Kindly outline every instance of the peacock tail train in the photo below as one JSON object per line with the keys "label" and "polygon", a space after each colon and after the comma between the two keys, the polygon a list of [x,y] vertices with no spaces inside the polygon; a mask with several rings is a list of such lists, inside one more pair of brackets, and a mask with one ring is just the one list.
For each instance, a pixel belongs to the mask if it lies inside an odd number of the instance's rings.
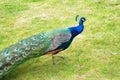
{"label": "peacock tail train", "polygon": [[[30,60],[29,59],[41,56],[50,51],[55,49],[62,43],[69,41],[71,37],[71,33],[69,29],[66,28],[66,29],[55,30],[53,31],[43,33],[35,35],[32,36],[22,40],[6,48],[1,51],[0,52],[0,79],[4,76],[11,72],[20,64],[26,61],[26,60]],[[58,39],[60,40],[57,40]]]}

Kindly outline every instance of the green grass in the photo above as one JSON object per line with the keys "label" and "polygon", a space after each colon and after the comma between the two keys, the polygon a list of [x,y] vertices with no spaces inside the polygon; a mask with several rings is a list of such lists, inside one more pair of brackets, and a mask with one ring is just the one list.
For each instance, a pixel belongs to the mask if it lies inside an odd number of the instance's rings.
{"label": "green grass", "polygon": [[49,55],[43,56],[39,58],[32,59],[28,61],[16,68],[14,72],[6,76],[4,80],[119,80],[120,78],[120,23],[120,1],[118,0],[84,0],[29,0],[0,0],[0,50],[1,50],[10,45],[26,37],[43,32],[49,31],[54,29],[63,28],[68,28],[66,27],[77,25],[77,24],[74,19],[77,14],[78,14],[87,18],[87,20],[85,23],[85,28],[83,33],[76,37],[72,44],[71,45],[68,49],[58,54],[59,55],[64,55],[67,59],[63,60],[56,58],[56,61],[59,63],[56,65],[52,65],[51,62],[51,56]]}

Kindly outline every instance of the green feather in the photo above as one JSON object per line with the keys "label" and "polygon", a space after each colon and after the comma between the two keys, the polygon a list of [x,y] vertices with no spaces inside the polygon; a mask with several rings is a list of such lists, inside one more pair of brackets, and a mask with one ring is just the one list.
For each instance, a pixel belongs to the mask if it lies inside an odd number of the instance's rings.
{"label": "green feather", "polygon": [[42,56],[47,50],[50,46],[55,35],[61,33],[66,33],[70,34],[70,31],[67,29],[59,29],[61,30],[56,30],[49,32],[39,34],[35,35],[32,36],[22,40],[6,48],[1,51],[0,52],[0,78],[1,78],[11,72],[13,72],[13,71],[17,66],[21,64],[27,60],[37,57]]}

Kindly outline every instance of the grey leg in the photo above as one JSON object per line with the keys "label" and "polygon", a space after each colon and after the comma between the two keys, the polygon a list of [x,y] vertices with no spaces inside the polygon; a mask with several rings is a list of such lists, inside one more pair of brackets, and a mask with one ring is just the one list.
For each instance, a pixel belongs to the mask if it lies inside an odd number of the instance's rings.
{"label": "grey leg", "polygon": [[55,64],[56,64],[54,58],[55,60],[53,53],[52,56],[52,63]]}
{"label": "grey leg", "polygon": [[65,59],[64,56],[54,56],[54,54],[52,54],[52,62],[53,64],[57,64],[55,61],[55,57],[58,57],[62,59]]}

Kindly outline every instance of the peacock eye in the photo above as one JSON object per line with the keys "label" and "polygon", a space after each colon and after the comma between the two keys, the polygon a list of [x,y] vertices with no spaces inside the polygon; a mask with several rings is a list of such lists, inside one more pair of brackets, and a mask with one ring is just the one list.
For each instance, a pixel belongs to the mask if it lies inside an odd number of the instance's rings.
{"label": "peacock eye", "polygon": [[6,50],[5,53],[5,55],[9,55],[10,53],[10,51]]}
{"label": "peacock eye", "polygon": [[30,50],[30,47],[28,46],[24,49],[26,50]]}
{"label": "peacock eye", "polygon": [[17,57],[16,55],[15,60],[18,61],[18,56]]}
{"label": "peacock eye", "polygon": [[13,65],[15,62],[16,61],[12,60],[9,62]]}
{"label": "peacock eye", "polygon": [[9,56],[5,59],[8,61],[12,59],[13,58]]}
{"label": "peacock eye", "polygon": [[29,45],[29,42],[28,41],[24,41],[23,44],[25,45]]}
{"label": "peacock eye", "polygon": [[26,57],[27,53],[26,55],[26,52],[22,52],[22,56],[25,57]]}
{"label": "peacock eye", "polygon": [[35,50],[36,48],[37,47],[32,47],[32,50]]}
{"label": "peacock eye", "polygon": [[32,37],[33,40],[36,40],[36,37]]}
{"label": "peacock eye", "polygon": [[7,71],[8,69],[8,67],[4,67],[4,70]]}
{"label": "peacock eye", "polygon": [[16,46],[15,51],[18,51],[20,49],[17,47]]}

